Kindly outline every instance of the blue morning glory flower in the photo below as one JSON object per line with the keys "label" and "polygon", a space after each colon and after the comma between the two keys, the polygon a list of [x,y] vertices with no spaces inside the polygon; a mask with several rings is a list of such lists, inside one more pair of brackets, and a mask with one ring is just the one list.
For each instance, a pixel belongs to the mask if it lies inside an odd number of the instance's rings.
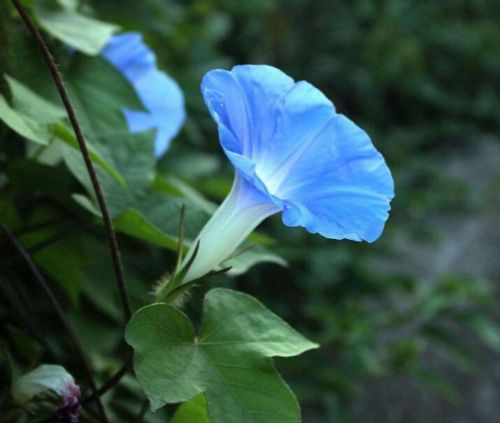
{"label": "blue morning glory flower", "polygon": [[[283,223],[288,226],[303,226],[310,232],[329,238],[373,242],[380,236],[387,218],[394,192],[393,179],[382,155],[378,152],[365,132],[345,116],[337,113],[333,104],[317,88],[304,81],[297,82],[278,69],[264,65],[235,66],[231,71],[213,70],[206,74],[201,85],[202,94],[213,118],[218,126],[220,142],[225,153],[235,168],[235,182],[229,195],[201,232],[194,244],[199,243],[198,252],[184,280],[193,280],[205,274],[227,259],[256,226],[264,219],[274,213],[281,212]],[[184,261],[184,266],[193,255],[194,245]]]}
{"label": "blue morning glory flower", "polygon": [[119,70],[132,85],[147,111],[139,111],[124,109],[124,113],[129,129],[133,133],[141,132],[152,129],[157,129],[155,141],[155,153],[157,157],[162,155],[168,148],[172,139],[177,135],[185,119],[184,97],[178,85],[172,78],[162,71],[158,70],[154,53],[144,44],[141,34],[132,32],[112,36],[101,54]]}

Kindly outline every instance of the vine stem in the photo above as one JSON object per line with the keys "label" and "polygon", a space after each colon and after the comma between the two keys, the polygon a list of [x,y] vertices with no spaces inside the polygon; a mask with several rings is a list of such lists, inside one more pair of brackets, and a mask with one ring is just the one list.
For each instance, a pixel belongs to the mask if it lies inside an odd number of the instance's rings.
{"label": "vine stem", "polygon": [[89,403],[93,401],[98,397],[100,397],[117,384],[128,371],[132,364],[132,359],[133,358],[129,357],[123,366],[105,383],[98,389],[89,396],[85,398],[81,401],[82,407]]}
{"label": "vine stem", "polygon": [[[93,395],[97,390],[96,386],[89,363],[86,358],[83,349],[73,328],[66,316],[60,304],[54,295],[50,287],[30,256],[19,242],[2,222],[0,222],[0,229],[22,257],[29,268],[35,279],[49,300],[58,317],[65,329],[71,342],[77,353],[82,364]],[[95,398],[100,415],[104,422],[108,422],[105,411],[99,396]]]}
{"label": "vine stem", "polygon": [[51,75],[67,113],[72,126],[82,154],[97,200],[102,215],[113,264],[117,284],[125,317],[127,321],[131,318],[132,313],[123,271],[122,263],[116,235],[103,193],[95,169],[91,160],[81,127],[76,116],[75,110],[71,102],[69,95],[55,61],[46,44],[40,32],[36,27],[31,18],[19,0],[11,0],[42,53],[49,69]]}

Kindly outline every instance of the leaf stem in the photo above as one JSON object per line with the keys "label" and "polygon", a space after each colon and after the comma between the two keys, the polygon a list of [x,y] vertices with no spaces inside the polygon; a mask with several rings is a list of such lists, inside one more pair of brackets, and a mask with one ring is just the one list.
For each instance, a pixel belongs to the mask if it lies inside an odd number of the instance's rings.
{"label": "leaf stem", "polygon": [[114,268],[115,275],[126,320],[128,321],[132,314],[131,308],[124,276],[120,253],[116,236],[104,196],[84,138],[82,129],[77,119],[75,111],[64,83],[60,72],[57,67],[56,63],[47,46],[40,32],[34,24],[31,18],[19,0],[11,0],[42,53],[46,62],[51,75],[67,113],[76,137],[88,172],[91,180],[103,219]]}
{"label": "leaf stem", "polygon": [[[45,279],[29,255],[23,247],[4,224],[0,221],[0,229],[5,235],[8,240],[22,257],[29,268],[35,279],[49,300],[57,316],[64,327],[70,340],[78,355],[89,383],[92,393],[96,392],[97,390],[90,366],[86,358],[82,347],[74,330],[66,316],[62,308]],[[100,397],[96,397],[96,403],[100,414],[104,422],[108,422]]]}

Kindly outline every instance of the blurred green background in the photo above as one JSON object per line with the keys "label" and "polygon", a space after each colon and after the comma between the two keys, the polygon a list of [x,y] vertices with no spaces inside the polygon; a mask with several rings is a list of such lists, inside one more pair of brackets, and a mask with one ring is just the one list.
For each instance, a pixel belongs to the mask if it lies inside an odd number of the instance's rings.
{"label": "blurred green background", "polygon": [[[210,286],[230,286],[253,295],[322,347],[297,358],[277,361],[277,365],[300,399],[305,423],[343,422],[456,422],[489,423],[498,421],[500,413],[500,335],[497,286],[500,264],[500,3],[495,0],[386,0],[331,1],[323,0],[178,0],[98,0],[81,2],[81,11],[129,30],[140,31],[157,56],[160,67],[178,81],[186,96],[188,121],[158,166],[159,173],[172,174],[181,181],[197,188],[206,198],[220,203],[230,186],[233,171],[219,148],[216,129],[203,103],[198,86],[206,70],[244,63],[274,64],[297,80],[305,79],[317,86],[334,102],[338,110],[365,128],[390,165],[396,184],[396,199],[383,237],[374,244],[326,240],[300,229],[285,228],[277,216],[265,222],[259,231],[276,240],[267,248],[285,258],[290,265],[260,264],[238,277],[217,276],[195,293],[190,307],[196,312],[202,291]],[[2,185],[1,215],[16,230],[23,222],[53,215],[53,209],[79,223],[78,230],[34,255],[42,267],[55,257],[65,258],[56,270],[75,276],[70,287],[54,284],[89,352],[102,381],[121,365],[124,350],[116,326],[120,316],[111,267],[99,224],[69,199],[77,184],[65,168],[53,168],[57,189],[51,184],[42,164],[35,191],[22,176],[23,165],[7,165],[24,153],[19,143],[15,148],[2,144],[0,169],[16,185]],[[69,350],[46,304],[30,300],[35,289],[25,268],[11,264],[1,272],[0,318],[6,329],[1,344],[15,367],[51,357],[28,334],[26,320],[36,312],[38,326],[57,355]],[[172,266],[174,254],[121,234],[125,266],[136,306],[146,302],[153,283]],[[29,42],[13,12],[4,6],[2,29],[5,33],[2,64],[13,76],[27,82],[30,67],[16,63]],[[115,393],[107,396],[124,422],[138,408],[138,388],[130,375]],[[23,237],[25,245],[34,245],[53,235],[50,230]],[[51,91],[41,70],[38,81],[30,85],[40,93]],[[27,309],[21,312],[13,308],[18,296]],[[67,367],[78,374],[78,368],[67,353]],[[167,421],[162,412],[148,421]],[[81,274],[81,259],[86,261],[85,273]]]}

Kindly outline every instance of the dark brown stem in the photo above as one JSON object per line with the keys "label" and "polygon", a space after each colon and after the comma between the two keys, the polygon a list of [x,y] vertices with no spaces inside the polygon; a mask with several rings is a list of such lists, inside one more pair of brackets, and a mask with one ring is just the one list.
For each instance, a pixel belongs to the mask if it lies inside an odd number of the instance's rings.
{"label": "dark brown stem", "polygon": [[[74,330],[66,316],[61,306],[41,273],[29,255],[24,248],[11,233],[7,227],[0,221],[0,229],[4,234],[26,263],[38,284],[41,288],[49,300],[57,316],[64,327],[71,342],[78,355],[89,383],[92,393],[96,393],[97,389],[92,375],[92,371],[86,358],[82,347]],[[108,422],[100,397],[96,397],[96,403],[102,418],[104,422]]]}
{"label": "dark brown stem", "polygon": [[37,44],[43,55],[65,108],[74,131],[88,172],[91,180],[103,219],[114,268],[117,283],[125,316],[127,321],[130,319],[132,313],[123,272],[120,253],[115,232],[113,227],[112,222],[97,175],[89,154],[82,130],[76,117],[76,114],[63,81],[54,59],[51,54],[41,34],[34,24],[31,18],[20,2],[19,0],[11,0]]}
{"label": "dark brown stem", "polygon": [[98,397],[100,397],[106,393],[110,389],[117,384],[128,371],[132,364],[132,359],[133,358],[129,357],[125,364],[102,386],[89,396],[83,399],[81,403],[83,406],[93,401]]}

